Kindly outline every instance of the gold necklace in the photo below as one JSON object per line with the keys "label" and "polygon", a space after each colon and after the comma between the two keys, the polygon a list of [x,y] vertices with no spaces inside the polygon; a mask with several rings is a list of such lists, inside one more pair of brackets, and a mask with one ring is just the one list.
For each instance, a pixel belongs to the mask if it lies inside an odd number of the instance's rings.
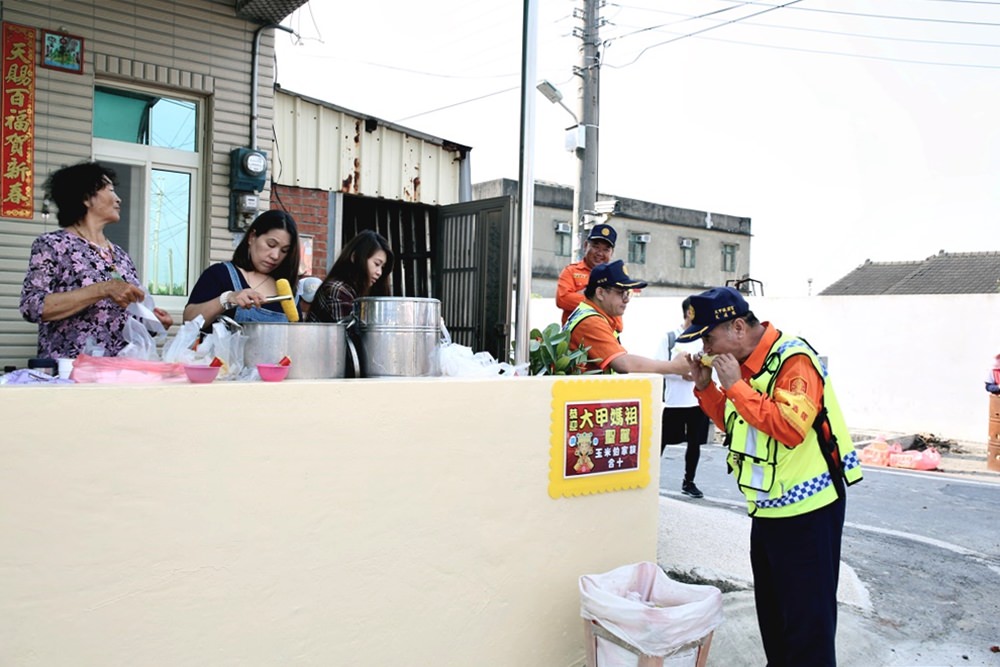
{"label": "gold necklace", "polygon": [[263,278],[255,285],[251,285],[251,275],[256,276],[257,272],[253,270],[246,275],[247,283],[250,287],[250,289],[256,289],[259,287],[271,277],[267,274],[264,274]]}

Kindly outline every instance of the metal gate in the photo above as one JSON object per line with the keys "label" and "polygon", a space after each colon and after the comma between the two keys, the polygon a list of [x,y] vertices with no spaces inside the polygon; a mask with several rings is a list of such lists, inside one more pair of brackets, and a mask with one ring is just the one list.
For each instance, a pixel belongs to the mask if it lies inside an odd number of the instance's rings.
{"label": "metal gate", "polygon": [[443,318],[454,342],[470,347],[475,351],[487,351],[502,362],[510,357],[513,260],[513,205],[510,196],[438,207],[344,194],[341,224],[342,245],[364,229],[374,229],[388,240],[395,258],[392,276],[393,296],[432,297],[441,300]]}

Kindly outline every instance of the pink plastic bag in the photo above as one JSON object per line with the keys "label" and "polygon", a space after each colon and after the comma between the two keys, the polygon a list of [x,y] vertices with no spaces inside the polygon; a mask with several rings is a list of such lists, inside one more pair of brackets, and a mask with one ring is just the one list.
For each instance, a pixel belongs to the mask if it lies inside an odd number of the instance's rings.
{"label": "pink plastic bag", "polygon": [[122,384],[186,382],[187,378],[182,364],[120,357],[96,357],[82,354],[76,358],[70,378],[78,383],[117,383]]}
{"label": "pink plastic bag", "polygon": [[907,451],[891,454],[889,457],[889,465],[893,467],[918,470],[932,470],[937,468],[941,460],[941,456],[937,449],[933,447],[929,447],[922,451]]}
{"label": "pink plastic bag", "polygon": [[860,450],[859,455],[862,464],[885,466],[890,465],[890,456],[903,452],[900,443],[886,443],[881,437]]}

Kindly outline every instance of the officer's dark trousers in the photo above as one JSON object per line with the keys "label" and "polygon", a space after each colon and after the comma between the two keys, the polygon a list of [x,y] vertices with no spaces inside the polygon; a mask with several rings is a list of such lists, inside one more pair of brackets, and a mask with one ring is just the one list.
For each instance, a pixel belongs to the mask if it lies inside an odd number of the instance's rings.
{"label": "officer's dark trousers", "polygon": [[837,618],[836,596],[846,501],[842,498],[834,503],[803,515],[784,518],[753,518],[750,539],[751,562],[754,579],[756,610],[768,667],[834,667],[836,663],[835,642]]}

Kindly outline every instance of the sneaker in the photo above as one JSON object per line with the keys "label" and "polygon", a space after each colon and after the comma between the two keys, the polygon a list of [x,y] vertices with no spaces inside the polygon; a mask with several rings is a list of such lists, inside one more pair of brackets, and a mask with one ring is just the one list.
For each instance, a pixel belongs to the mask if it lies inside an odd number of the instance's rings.
{"label": "sneaker", "polygon": [[683,482],[682,487],[682,494],[698,499],[703,498],[704,495],[693,482]]}

